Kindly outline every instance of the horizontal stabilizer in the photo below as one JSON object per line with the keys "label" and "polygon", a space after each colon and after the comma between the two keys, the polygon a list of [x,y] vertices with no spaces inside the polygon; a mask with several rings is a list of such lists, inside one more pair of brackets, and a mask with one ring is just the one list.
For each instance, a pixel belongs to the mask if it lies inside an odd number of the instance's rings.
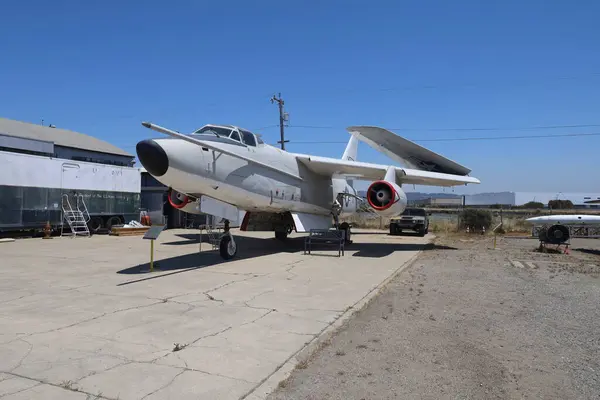
{"label": "horizontal stabilizer", "polygon": [[390,131],[379,127],[365,126],[352,126],[346,129],[353,135],[357,135],[360,140],[394,160],[410,168],[426,171],[458,175],[468,175],[471,171],[470,169],[457,163],[454,161],[425,148],[411,141],[401,137]]}

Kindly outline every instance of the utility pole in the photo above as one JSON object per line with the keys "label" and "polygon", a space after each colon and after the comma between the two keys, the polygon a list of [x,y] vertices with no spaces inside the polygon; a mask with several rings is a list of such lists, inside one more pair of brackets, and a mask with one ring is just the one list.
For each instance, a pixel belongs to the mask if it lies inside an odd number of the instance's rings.
{"label": "utility pole", "polygon": [[284,122],[289,118],[288,114],[283,111],[284,101],[281,97],[281,93],[279,93],[279,98],[277,98],[274,94],[271,99],[271,103],[277,102],[279,107],[280,125],[280,137],[281,137],[280,141],[277,142],[281,144],[281,149],[285,151],[285,143],[290,141],[288,140],[284,140]]}

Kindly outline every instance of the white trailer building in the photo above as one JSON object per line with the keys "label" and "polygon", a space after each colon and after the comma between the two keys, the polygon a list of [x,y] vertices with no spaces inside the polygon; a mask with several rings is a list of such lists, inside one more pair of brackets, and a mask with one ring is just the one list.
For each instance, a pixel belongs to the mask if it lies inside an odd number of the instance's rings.
{"label": "white trailer building", "polygon": [[106,142],[84,134],[62,129],[0,118],[0,157],[3,167],[0,173],[0,231],[40,229],[49,221],[54,229],[63,223],[62,205],[66,198],[74,205],[78,198],[82,199],[90,216],[88,224],[92,232],[139,218],[140,202],[140,170],[134,167],[134,156]]}

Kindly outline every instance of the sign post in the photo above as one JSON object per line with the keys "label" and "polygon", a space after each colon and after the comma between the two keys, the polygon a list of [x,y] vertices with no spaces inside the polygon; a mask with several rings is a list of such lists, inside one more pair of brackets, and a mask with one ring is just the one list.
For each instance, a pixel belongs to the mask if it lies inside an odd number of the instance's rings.
{"label": "sign post", "polygon": [[150,240],[150,272],[154,272],[154,242],[159,236],[166,226],[167,225],[155,225],[150,227],[143,237],[143,239],[147,239]]}

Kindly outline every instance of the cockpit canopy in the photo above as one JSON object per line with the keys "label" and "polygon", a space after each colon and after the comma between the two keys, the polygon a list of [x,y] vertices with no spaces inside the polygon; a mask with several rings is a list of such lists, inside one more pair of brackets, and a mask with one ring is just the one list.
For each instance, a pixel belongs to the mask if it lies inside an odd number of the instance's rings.
{"label": "cockpit canopy", "polygon": [[230,125],[206,125],[193,133],[193,135],[210,135],[223,138],[227,138],[236,142],[255,147],[264,144],[259,135],[238,127]]}

